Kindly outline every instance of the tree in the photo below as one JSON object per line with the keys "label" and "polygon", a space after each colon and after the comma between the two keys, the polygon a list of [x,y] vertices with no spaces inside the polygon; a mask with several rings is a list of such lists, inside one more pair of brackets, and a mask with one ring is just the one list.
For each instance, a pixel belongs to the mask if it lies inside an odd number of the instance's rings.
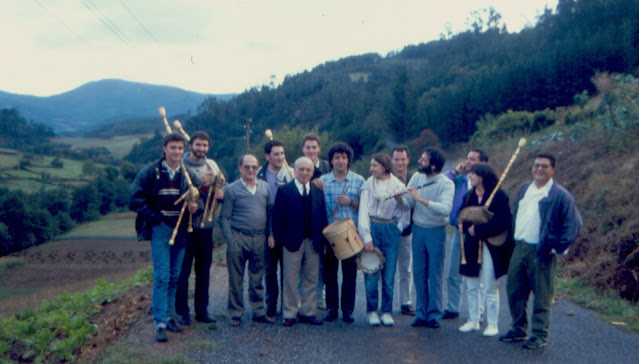
{"label": "tree", "polygon": [[97,220],[100,215],[100,203],[98,191],[94,184],[88,184],[84,186],[78,187],[73,191],[70,209],[70,215],[73,220],[80,223]]}

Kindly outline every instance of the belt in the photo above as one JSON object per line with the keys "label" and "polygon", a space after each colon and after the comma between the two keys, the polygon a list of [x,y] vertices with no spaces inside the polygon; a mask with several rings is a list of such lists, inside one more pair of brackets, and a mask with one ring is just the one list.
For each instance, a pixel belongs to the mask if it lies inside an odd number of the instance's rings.
{"label": "belt", "polygon": [[395,220],[380,220],[376,218],[370,217],[370,220],[373,222],[380,224],[394,224],[395,222]]}
{"label": "belt", "polygon": [[234,228],[232,229],[244,235],[253,237],[254,236],[264,235],[265,233],[263,231],[257,232],[245,232]]}

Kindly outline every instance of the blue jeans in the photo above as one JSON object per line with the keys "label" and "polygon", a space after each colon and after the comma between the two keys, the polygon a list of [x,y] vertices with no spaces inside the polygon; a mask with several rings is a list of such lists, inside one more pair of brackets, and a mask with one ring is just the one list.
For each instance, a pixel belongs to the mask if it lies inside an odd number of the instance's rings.
{"label": "blue jeans", "polygon": [[154,273],[152,307],[153,316],[157,327],[161,327],[165,326],[168,320],[174,316],[175,302],[177,281],[181,268],[184,255],[184,249],[187,237],[187,233],[181,231],[178,233],[173,246],[168,243],[174,229],[163,222],[152,227],[151,245]]}
{"label": "blue jeans", "polygon": [[442,289],[441,285],[443,270],[443,266],[445,239],[445,226],[430,228],[425,228],[414,224],[413,227],[413,273],[417,298],[416,319],[420,319],[426,321],[434,320],[439,321],[442,315]]}
{"label": "blue jeans", "polygon": [[455,313],[459,313],[459,307],[461,302],[462,288],[462,278],[460,273],[461,253],[461,244],[459,230],[455,228],[452,238],[451,244],[449,269],[447,281],[448,302],[446,308],[447,311]]}
{"label": "blue jeans", "polygon": [[380,276],[382,281],[382,296],[381,313],[392,313],[394,283],[399,245],[399,240],[401,232],[395,223],[382,224],[371,221],[371,234],[375,246],[381,250],[385,258],[385,262],[381,271],[371,274],[365,274],[365,284],[367,300],[367,312],[377,311],[379,298],[378,297],[379,291],[378,287]]}

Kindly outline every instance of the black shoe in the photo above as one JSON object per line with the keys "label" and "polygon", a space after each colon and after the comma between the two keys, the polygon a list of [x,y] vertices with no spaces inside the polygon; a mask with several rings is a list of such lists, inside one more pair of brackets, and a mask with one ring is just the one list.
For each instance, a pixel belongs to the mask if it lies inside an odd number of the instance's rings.
{"label": "black shoe", "polygon": [[324,321],[331,322],[337,320],[338,316],[338,310],[336,309],[329,309],[329,311],[327,315],[325,316]]}
{"label": "black shoe", "polygon": [[156,333],[156,341],[159,342],[167,342],[168,338],[166,333],[166,329],[163,327],[159,327],[161,328],[157,328]]}
{"label": "black shoe", "polygon": [[295,319],[284,319],[283,324],[281,324],[285,327],[291,327],[296,324],[297,320]]}
{"label": "black shoe", "polygon": [[405,315],[414,316],[415,316],[415,312],[414,308],[410,305],[402,305],[400,309],[401,314]]}
{"label": "black shoe", "polygon": [[269,316],[261,315],[259,316],[253,316],[253,321],[259,323],[269,324],[273,324],[274,322],[274,320],[273,319],[268,317]]}
{"label": "black shoe", "polygon": [[177,324],[174,319],[169,319],[171,320],[168,320],[166,329],[171,332],[177,333],[181,333],[183,331]]}
{"label": "black shoe", "polygon": [[195,318],[196,321],[204,323],[216,323],[217,321],[215,318],[211,317],[207,314],[204,314],[200,315],[196,315]]}
{"label": "black shoe", "polygon": [[531,337],[524,343],[522,347],[525,349],[538,349],[546,346],[547,344],[545,340],[537,337],[532,336],[534,337]]}
{"label": "black shoe", "polygon": [[191,320],[189,315],[178,315],[178,316],[177,320],[180,325],[187,326],[191,325]]}
{"label": "black shoe", "polygon": [[354,319],[352,313],[348,312],[343,312],[343,319],[342,317],[343,322],[348,323],[353,323],[354,321]]}
{"label": "black shoe", "polygon": [[230,325],[235,327],[239,327],[241,324],[241,318],[239,317],[232,317],[230,321]]}
{"label": "black shoe", "polygon": [[306,323],[315,326],[319,326],[323,325],[323,321],[319,319],[318,320],[316,316],[308,316],[300,315],[299,320],[300,323]]}
{"label": "black shoe", "polygon": [[509,330],[508,332],[503,335],[499,337],[499,340],[505,342],[520,342],[526,340],[527,337],[526,334],[521,334],[516,332],[512,330]]}
{"label": "black shoe", "polygon": [[436,329],[440,327],[440,326],[439,322],[433,319],[427,322],[427,327],[429,328]]}
{"label": "black shoe", "polygon": [[444,312],[444,316],[443,314],[442,319],[454,319],[458,317],[459,315],[459,313],[446,310]]}
{"label": "black shoe", "polygon": [[428,322],[419,318],[415,318],[411,324],[412,327],[426,327],[428,326]]}

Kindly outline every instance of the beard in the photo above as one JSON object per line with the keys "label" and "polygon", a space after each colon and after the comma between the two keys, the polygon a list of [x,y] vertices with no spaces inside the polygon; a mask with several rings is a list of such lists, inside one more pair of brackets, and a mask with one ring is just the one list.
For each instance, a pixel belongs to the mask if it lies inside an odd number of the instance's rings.
{"label": "beard", "polygon": [[419,167],[418,172],[426,174],[428,174],[432,173],[432,166],[430,165],[426,166],[420,166],[420,169]]}
{"label": "beard", "polygon": [[201,151],[195,151],[191,152],[199,159],[202,159],[206,157],[206,153]]}

